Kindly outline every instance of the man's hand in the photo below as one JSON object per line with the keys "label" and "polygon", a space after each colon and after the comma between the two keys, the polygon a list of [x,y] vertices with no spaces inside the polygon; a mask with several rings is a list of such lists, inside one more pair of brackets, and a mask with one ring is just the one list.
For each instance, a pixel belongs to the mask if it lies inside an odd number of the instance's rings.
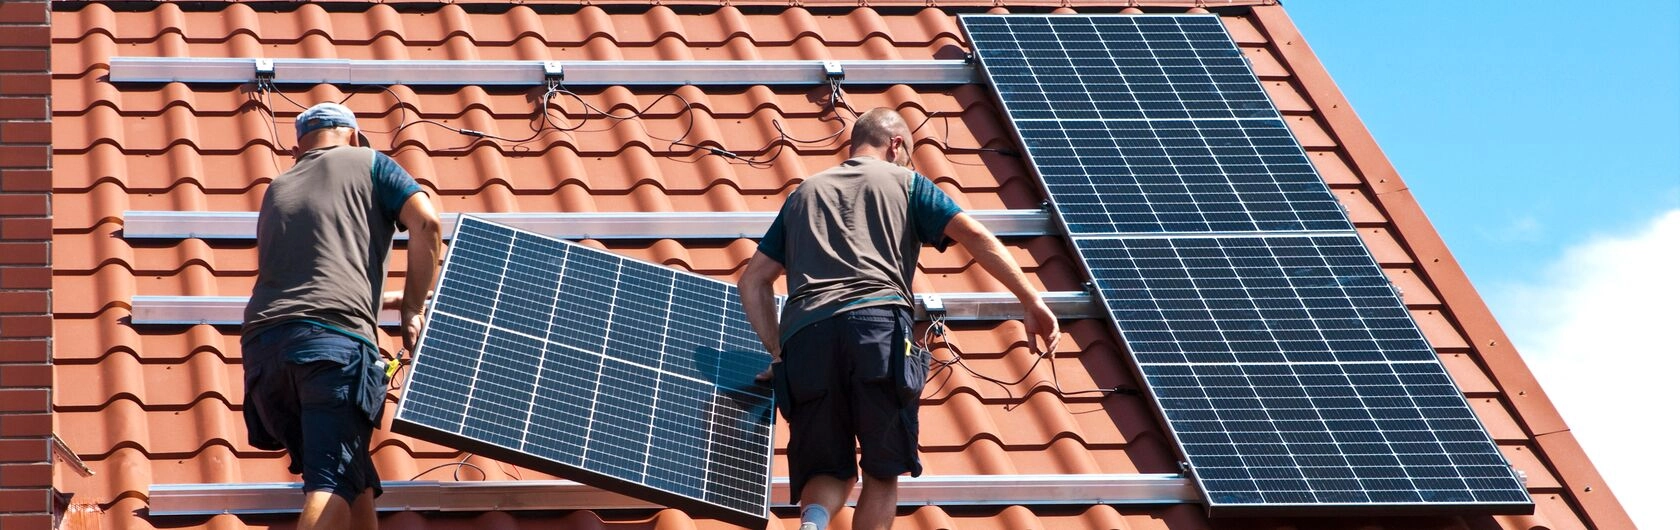
{"label": "man's hand", "polygon": [[[1024,304],[1025,312],[1024,321],[1028,335],[1027,340],[1030,350],[1037,355],[1042,355],[1056,351],[1060,338],[1059,325],[1058,320],[1041,298],[1035,296],[1031,303]],[[1040,349],[1039,340],[1044,342],[1044,347]]]}
{"label": "man's hand", "polygon": [[402,335],[403,348],[410,352],[414,351],[416,344],[424,325],[424,320],[421,314],[416,313],[411,315],[404,315],[402,319],[402,327],[401,331]]}
{"label": "man's hand", "polygon": [[755,377],[755,380],[759,382],[769,382],[773,377],[773,371],[775,364],[780,363],[781,359],[780,350],[775,351],[770,351],[771,361],[771,366],[764,370]]}

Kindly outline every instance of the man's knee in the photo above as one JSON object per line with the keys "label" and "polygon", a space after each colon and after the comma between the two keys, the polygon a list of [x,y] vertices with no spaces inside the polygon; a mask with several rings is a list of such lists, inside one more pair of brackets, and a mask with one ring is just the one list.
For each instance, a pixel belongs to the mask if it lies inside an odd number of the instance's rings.
{"label": "man's knee", "polygon": [[378,526],[377,514],[375,501],[376,493],[372,487],[363,491],[352,506],[352,527],[361,530],[376,530]]}

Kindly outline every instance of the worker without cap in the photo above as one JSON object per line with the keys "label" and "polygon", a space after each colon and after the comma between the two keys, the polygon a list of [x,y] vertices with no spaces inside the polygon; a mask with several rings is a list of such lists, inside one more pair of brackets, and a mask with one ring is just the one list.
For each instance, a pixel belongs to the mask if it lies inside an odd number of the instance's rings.
{"label": "worker without cap", "polygon": [[[411,349],[423,323],[421,312],[441,248],[438,217],[428,196],[394,160],[367,147],[352,111],[337,103],[323,103],[305,110],[296,119],[297,143],[294,166],[274,179],[264,195],[257,224],[258,276],[245,312],[241,341],[245,379],[244,415],[251,444],[259,449],[288,451],[291,471],[303,475],[305,498],[298,529],[377,528],[374,499],[382,491],[368,446],[384,406],[388,377],[377,346],[377,318],[381,305],[400,305],[402,348]],[[401,294],[382,295],[394,233],[406,229],[409,233],[405,285]]]}
{"label": "worker without cap", "polygon": [[[772,358],[771,378],[778,406],[791,429],[787,446],[792,496],[801,506],[801,530],[824,530],[831,515],[847,500],[861,466],[863,484],[851,526],[856,529],[890,528],[895,514],[898,476],[922,472],[917,452],[918,407],[926,356],[911,354],[911,284],[921,247],[929,243],[942,251],[952,239],[964,246],[987,272],[1001,281],[1024,305],[1028,346],[1039,351],[1036,335],[1052,351],[1060,335],[1056,319],[1000,242],[926,178],[909,169],[911,133],[903,119],[892,109],[873,109],[853,124],[851,159],[807,179],[788,198],[744,272],[739,286],[748,318]],[[772,283],[786,270],[789,294],[777,322]]]}

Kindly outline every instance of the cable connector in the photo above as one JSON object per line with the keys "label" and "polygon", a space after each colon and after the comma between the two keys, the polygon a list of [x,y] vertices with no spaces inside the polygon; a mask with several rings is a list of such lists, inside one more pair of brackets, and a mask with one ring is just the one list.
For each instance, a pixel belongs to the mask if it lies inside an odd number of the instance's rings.
{"label": "cable connector", "polygon": [[460,134],[473,137],[482,138],[489,137],[488,133],[476,130],[464,128],[458,128],[457,131]]}

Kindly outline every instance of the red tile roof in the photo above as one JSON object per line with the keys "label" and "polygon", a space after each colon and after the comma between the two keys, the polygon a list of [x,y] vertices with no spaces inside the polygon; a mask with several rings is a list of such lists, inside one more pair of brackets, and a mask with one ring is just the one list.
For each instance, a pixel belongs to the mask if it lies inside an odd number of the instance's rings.
{"label": "red tile roof", "polygon": [[[954,13],[994,5],[989,1],[896,1],[850,2],[701,2],[598,2],[590,6],[463,2],[450,4],[61,4],[52,19],[53,261],[56,431],[97,474],[86,478],[60,472],[54,484],[83,508],[69,519],[117,528],[264,526],[275,521],[222,516],[159,522],[140,513],[153,483],[291,482],[283,456],[248,446],[239,413],[242,389],[235,329],[135,326],[126,322],[135,295],[245,295],[255,274],[253,243],[193,240],[146,242],[121,239],[123,210],[254,211],[290,140],[289,118],[301,110],[276,98],[265,102],[242,87],[171,84],[116,86],[104,80],[112,56],[416,59],[920,59],[960,57],[964,47]],[[1553,528],[1623,527],[1631,525],[1371,138],[1279,7],[1257,1],[1220,11],[1233,34],[1432,342],[1507,456],[1526,474],[1538,507],[1534,516],[1239,520],[1210,522],[1195,505],[959,508],[932,506],[902,512],[899,528],[1199,528],[1210,527]],[[518,148],[421,125],[374,138],[432,190],[445,211],[769,211],[805,176],[842,160],[845,144],[780,142],[777,122],[798,138],[822,138],[837,127],[818,102],[823,90],[678,88],[694,113],[656,91],[613,88],[585,93],[584,100],[621,114],[652,104],[646,117],[617,125],[603,121]],[[1041,366],[1026,382],[1006,390],[959,374],[925,404],[922,446],[929,474],[1176,473],[1174,450],[1149,405],[1138,397],[1061,398],[1047,391],[1048,369]],[[854,107],[895,107],[914,123],[930,118],[916,136],[916,166],[968,208],[1035,208],[1043,199],[1024,161],[984,148],[1014,148],[1007,127],[984,87],[891,87],[846,93]],[[535,91],[477,87],[345,91],[325,85],[287,93],[301,103],[347,97],[367,130],[392,130],[413,115],[509,137],[526,136]],[[386,528],[714,528],[726,525],[664,512],[389,514]],[[1132,377],[1118,340],[1100,320],[1072,321],[1060,375],[1069,387],[1130,384]],[[607,243],[616,252],[723,278],[733,278],[753,251],[752,241]],[[1026,369],[1018,322],[958,326],[955,336],[974,365],[985,373],[1010,374]],[[1081,270],[1059,237],[1012,240],[1010,245],[1036,285],[1055,290],[1079,290]],[[463,453],[380,431],[374,457],[385,478],[403,480]],[[914,288],[923,292],[1000,291],[962,250],[927,256]],[[687,141],[755,156],[787,148],[772,167],[757,168],[671,145],[693,119]],[[1117,2],[1009,2],[1015,10],[1074,5],[1085,11],[1115,11]],[[547,477],[477,460],[493,479]],[[1184,10],[1202,1],[1131,2]],[[269,103],[281,117],[273,131],[263,112]],[[565,102],[568,118],[579,117],[579,105]],[[779,450],[775,473],[786,470]]]}

